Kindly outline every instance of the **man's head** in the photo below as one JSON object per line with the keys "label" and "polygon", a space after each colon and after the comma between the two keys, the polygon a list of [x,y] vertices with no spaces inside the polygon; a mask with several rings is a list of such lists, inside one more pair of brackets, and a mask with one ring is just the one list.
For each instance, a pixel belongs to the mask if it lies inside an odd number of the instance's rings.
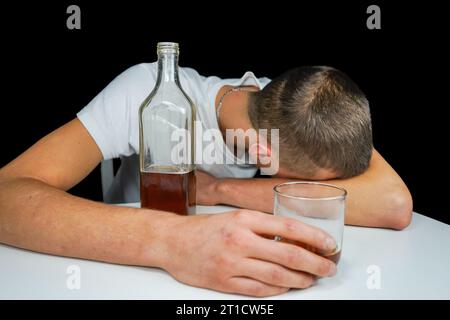
{"label": "man's head", "polygon": [[368,167],[372,150],[372,136],[371,121],[368,101],[363,93],[353,81],[343,73],[330,67],[314,66],[293,69],[283,74],[272,81],[261,91],[252,95],[249,106],[249,116],[254,129],[264,129],[279,128],[279,147],[280,175],[289,172],[293,173],[305,179],[327,179],[333,177],[350,177],[363,173]]}

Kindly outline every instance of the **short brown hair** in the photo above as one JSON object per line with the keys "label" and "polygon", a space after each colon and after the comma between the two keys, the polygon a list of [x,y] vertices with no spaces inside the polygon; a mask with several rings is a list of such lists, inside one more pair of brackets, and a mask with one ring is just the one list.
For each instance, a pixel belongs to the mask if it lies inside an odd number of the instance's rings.
{"label": "short brown hair", "polygon": [[343,178],[360,174],[368,168],[373,148],[372,137],[372,131],[369,104],[364,94],[359,88],[347,75],[331,67],[319,66],[312,66],[293,69],[274,79],[262,90],[251,96],[249,108],[249,117],[255,129],[265,129],[278,128],[280,140],[280,163],[289,169],[307,176],[312,177],[318,168],[331,169]]}

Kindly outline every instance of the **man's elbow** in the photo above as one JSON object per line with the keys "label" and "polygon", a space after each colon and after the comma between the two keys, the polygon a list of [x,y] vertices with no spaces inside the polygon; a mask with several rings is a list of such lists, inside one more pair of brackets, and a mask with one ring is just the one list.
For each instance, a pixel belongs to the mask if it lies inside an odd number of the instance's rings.
{"label": "man's elbow", "polygon": [[412,197],[410,193],[406,187],[402,190],[393,192],[388,195],[387,204],[386,203],[387,209],[385,213],[387,227],[398,230],[402,230],[406,228],[411,222],[412,218],[413,204]]}

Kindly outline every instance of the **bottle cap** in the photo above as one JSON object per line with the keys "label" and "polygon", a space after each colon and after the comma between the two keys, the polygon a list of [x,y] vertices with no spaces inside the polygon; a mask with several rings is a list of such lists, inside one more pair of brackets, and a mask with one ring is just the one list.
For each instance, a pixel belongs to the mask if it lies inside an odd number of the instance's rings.
{"label": "bottle cap", "polygon": [[157,52],[160,53],[179,53],[179,44],[174,42],[159,42],[157,45]]}

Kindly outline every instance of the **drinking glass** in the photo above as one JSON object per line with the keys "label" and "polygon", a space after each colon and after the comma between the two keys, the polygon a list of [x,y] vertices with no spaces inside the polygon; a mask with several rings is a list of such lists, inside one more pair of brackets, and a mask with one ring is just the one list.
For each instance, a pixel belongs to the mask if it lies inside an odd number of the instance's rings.
{"label": "drinking glass", "polygon": [[294,243],[303,247],[312,252],[322,255],[336,263],[339,261],[342,249],[345,209],[345,202],[347,193],[345,189],[329,184],[317,182],[288,182],[279,184],[274,187],[274,214],[277,215],[296,219],[304,223],[315,227],[321,229],[330,235],[335,240],[336,246],[335,250],[330,253],[322,253],[318,249],[311,246],[278,237],[275,240]]}

